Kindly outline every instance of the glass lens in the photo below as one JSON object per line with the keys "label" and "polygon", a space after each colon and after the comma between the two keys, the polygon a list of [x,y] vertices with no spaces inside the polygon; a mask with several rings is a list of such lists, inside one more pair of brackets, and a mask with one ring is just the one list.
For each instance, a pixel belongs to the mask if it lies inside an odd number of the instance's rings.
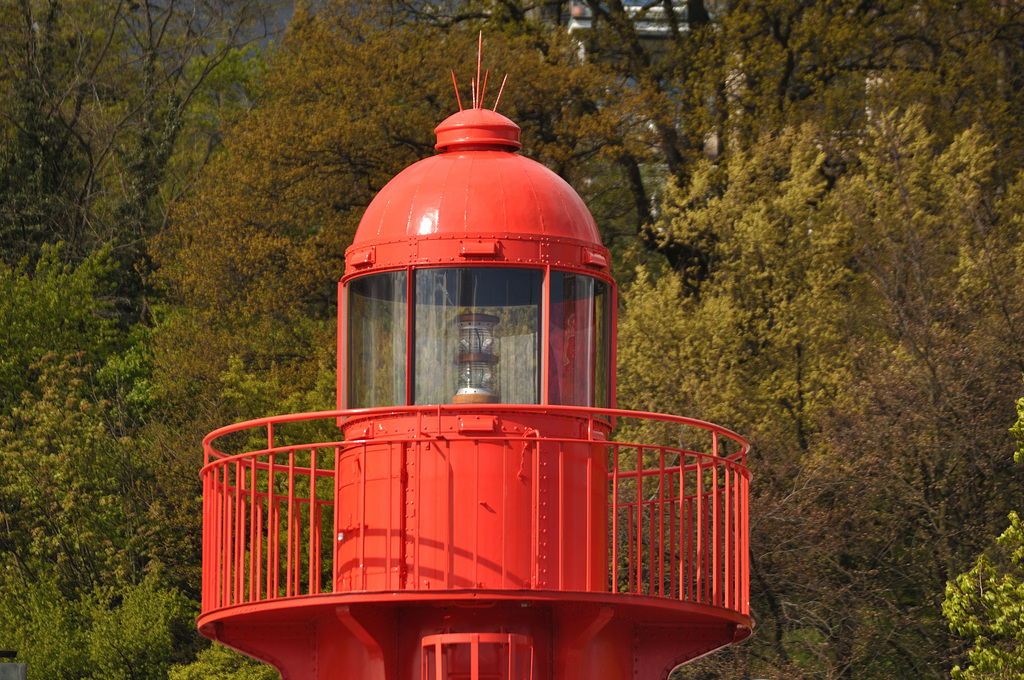
{"label": "glass lens", "polygon": [[542,273],[538,271],[502,268],[444,268],[416,270],[414,278],[415,308],[414,404],[456,403],[537,403],[539,394],[539,328]]}
{"label": "glass lens", "polygon": [[346,407],[353,408],[405,405],[406,399],[406,272],[401,271],[371,275],[352,280],[346,286],[347,291],[348,359]]}
{"label": "glass lens", "polygon": [[588,276],[559,272],[551,272],[551,314],[549,379],[550,403],[563,405],[609,407],[609,353],[610,349],[609,322],[610,315],[608,286],[605,282]]}

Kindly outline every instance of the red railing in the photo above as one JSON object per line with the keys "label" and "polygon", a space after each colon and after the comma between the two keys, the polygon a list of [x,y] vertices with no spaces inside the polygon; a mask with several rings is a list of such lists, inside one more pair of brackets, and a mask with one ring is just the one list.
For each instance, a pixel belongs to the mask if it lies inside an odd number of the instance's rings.
{"label": "red railing", "polygon": [[[588,527],[588,531],[607,531],[607,581],[587,584],[587,590],[667,598],[719,607],[748,615],[747,505],[749,474],[745,466],[748,444],[736,434],[707,422],[667,415],[614,410],[565,407],[479,407],[461,405],[319,412],[259,419],[218,429],[205,439],[206,464],[202,472],[204,495],[203,613],[230,606],[325,593],[358,591],[366,579],[338,580],[335,559],[337,543],[345,539],[346,519],[337,515],[335,473],[345,452],[366,445],[364,440],[332,441],[340,418],[405,415],[439,415],[484,411],[488,413],[552,413],[590,422],[579,439],[551,439],[499,433],[477,438],[517,452],[544,442],[582,444],[607,453],[607,487],[587,496],[606,499],[606,526]],[[419,580],[400,576],[417,570],[416,557],[388,547],[383,566],[388,590],[415,590]],[[560,590],[561,579],[537,580],[537,564],[532,565],[533,580],[505,579],[501,587],[511,589],[535,588]],[[437,436],[412,435],[389,443],[398,447],[438,446]],[[380,527],[383,536],[406,539],[399,511],[392,526]],[[601,437],[598,421],[618,424],[610,442]],[[299,429],[281,438],[286,428]]]}

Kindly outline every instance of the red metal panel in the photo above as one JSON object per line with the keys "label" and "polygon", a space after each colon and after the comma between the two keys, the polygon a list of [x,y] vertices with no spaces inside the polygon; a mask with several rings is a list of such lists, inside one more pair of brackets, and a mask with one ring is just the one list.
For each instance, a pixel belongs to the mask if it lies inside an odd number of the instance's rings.
{"label": "red metal panel", "polygon": [[[595,568],[593,551],[594,545],[595,528],[593,518],[594,494],[598,491],[589,487],[593,482],[593,457],[587,456],[587,471],[588,489],[586,495],[586,515],[587,519],[585,532],[586,540],[586,554],[587,558],[586,569],[586,590],[591,591],[595,589],[593,574]],[[595,456],[604,456],[604,446],[594,446]]]}
{"label": "red metal panel", "polygon": [[567,544],[565,497],[567,481],[565,467],[565,453],[562,441],[557,444],[557,464],[558,468],[557,477],[557,530],[556,534],[557,556],[557,590],[565,590],[567,581],[565,571],[568,560],[568,556],[564,554]]}
{"label": "red metal panel", "polygon": [[530,557],[531,579],[531,587],[536,588],[542,587],[542,579],[540,571],[539,557],[542,551],[541,530],[540,491],[541,467],[538,442],[537,455],[533,456],[533,483],[531,489],[531,535],[533,548]]}

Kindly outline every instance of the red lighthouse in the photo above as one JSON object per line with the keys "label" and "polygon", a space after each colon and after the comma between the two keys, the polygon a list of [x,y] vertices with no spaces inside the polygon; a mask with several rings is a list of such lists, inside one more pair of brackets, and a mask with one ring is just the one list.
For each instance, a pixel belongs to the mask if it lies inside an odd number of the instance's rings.
{"label": "red lighthouse", "polygon": [[205,439],[202,634],[276,666],[287,680],[342,678],[374,680],[602,680],[663,679],[674,666],[749,636],[746,441],[710,422],[615,409],[616,286],[594,220],[573,188],[547,168],[520,155],[519,127],[499,113],[474,107],[451,116],[436,128],[438,154],[406,168],[375,197],[360,223],[340,285],[338,410],[266,418],[221,428]]}

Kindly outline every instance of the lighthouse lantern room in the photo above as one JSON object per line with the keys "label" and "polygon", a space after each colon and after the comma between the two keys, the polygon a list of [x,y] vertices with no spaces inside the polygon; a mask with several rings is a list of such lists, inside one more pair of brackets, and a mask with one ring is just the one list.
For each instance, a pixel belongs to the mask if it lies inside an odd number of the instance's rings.
{"label": "lighthouse lantern room", "polygon": [[665,679],[672,667],[749,636],[746,441],[724,428],[695,419],[615,409],[616,287],[595,222],[578,194],[554,172],[518,154],[520,128],[503,115],[481,108],[478,96],[472,107],[454,114],[436,128],[438,154],[407,167],[379,192],[362,217],[339,286],[338,410],[263,418],[222,428],[205,438],[202,634],[275,666],[287,680],[342,678],[373,680],[602,680]]}

